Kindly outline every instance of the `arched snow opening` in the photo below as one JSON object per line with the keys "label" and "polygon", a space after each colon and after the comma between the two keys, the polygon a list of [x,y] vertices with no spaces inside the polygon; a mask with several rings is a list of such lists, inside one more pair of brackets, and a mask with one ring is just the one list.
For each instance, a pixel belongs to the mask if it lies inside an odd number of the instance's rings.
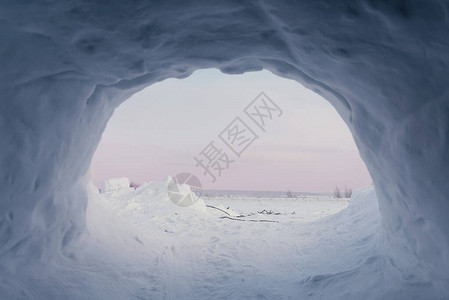
{"label": "arched snow opening", "polygon": [[[349,127],[376,186],[382,220],[381,254],[386,256],[407,282],[417,282],[423,291],[434,290],[434,295],[447,296],[446,288],[449,246],[448,155],[448,79],[447,5],[439,2],[393,2],[378,4],[371,1],[294,3],[283,1],[272,5],[267,3],[196,3],[193,7],[182,3],[157,5],[153,4],[47,3],[24,5],[13,2],[4,4],[0,34],[7,41],[0,50],[4,59],[0,87],[2,96],[0,117],[2,145],[0,152],[1,163],[0,246],[2,273],[17,279],[14,284],[1,284],[5,295],[16,295],[18,289],[29,296],[35,281],[18,276],[18,270],[25,270],[30,278],[38,278],[34,264],[61,261],[61,257],[79,261],[77,241],[85,239],[85,213],[87,202],[85,174],[102,132],[115,107],[139,89],[166,78],[185,77],[196,69],[214,67],[231,74],[266,68],[282,77],[293,79],[322,95],[335,107]],[[407,288],[399,287],[392,295],[403,295]],[[36,297],[46,295],[42,285]],[[416,280],[416,273],[424,276]]]}
{"label": "arched snow opening", "polygon": [[[201,182],[203,189],[210,190],[277,192],[277,197],[285,196],[288,191],[308,194],[331,195],[337,185],[341,190],[369,186],[372,181],[360,156],[348,128],[332,106],[323,98],[294,81],[281,78],[266,71],[245,73],[240,75],[226,75],[215,69],[197,71],[186,79],[171,79],[153,85],[135,94],[117,108],[109,121],[92,161],[91,170],[92,180],[100,189],[104,180],[114,177],[128,177],[131,183],[139,184],[150,181],[159,180],[165,176],[186,172],[196,175]],[[242,138],[255,137],[240,148],[233,147],[222,133],[237,116],[242,120]],[[201,151],[213,147],[230,160],[229,165],[219,160],[209,171],[196,162],[195,158],[202,158],[206,162],[206,154]],[[265,128],[261,129],[258,125],[261,119],[253,119],[245,113],[245,108],[252,103],[259,105]],[[267,102],[270,107],[271,119],[267,113],[263,102],[254,102],[262,91],[274,102]],[[243,136],[246,130],[254,135]],[[276,105],[280,112],[275,114]],[[238,155],[232,151],[242,151]],[[218,165],[224,170],[216,170]]]}

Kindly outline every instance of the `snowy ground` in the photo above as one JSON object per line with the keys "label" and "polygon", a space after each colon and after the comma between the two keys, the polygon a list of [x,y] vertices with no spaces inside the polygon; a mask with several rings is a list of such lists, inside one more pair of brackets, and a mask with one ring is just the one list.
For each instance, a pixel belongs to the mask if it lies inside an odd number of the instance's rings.
{"label": "snowy ground", "polygon": [[443,282],[433,282],[413,258],[403,256],[398,259],[408,261],[411,269],[399,269],[379,235],[380,217],[374,189],[369,187],[356,191],[351,200],[309,196],[302,199],[260,199],[206,198],[189,207],[180,207],[173,204],[167,194],[168,179],[158,182],[152,182],[136,189],[122,189],[101,193],[91,184],[86,218],[89,233],[80,237],[77,243],[63,248],[61,255],[50,264],[46,263],[19,266],[15,265],[0,265],[0,274],[8,270],[9,277],[0,277],[0,299],[391,299],[439,299],[448,292]]}
{"label": "snowy ground", "polygon": [[[352,216],[353,220],[348,220],[348,214],[327,217],[340,211],[348,206],[349,199],[309,196],[297,199],[259,199],[207,198],[188,208],[176,207],[166,196],[166,182],[152,182],[135,190],[131,189],[104,193],[96,197],[95,204],[99,204],[111,215],[116,215],[135,228],[134,244],[148,250],[146,257],[153,261],[140,272],[130,267],[130,272],[142,275],[151,274],[151,280],[147,283],[142,282],[141,297],[155,299],[293,299],[303,297],[320,298],[330,292],[335,294],[334,287],[327,291],[325,287],[340,283],[339,276],[347,276],[341,268],[341,260],[355,275],[357,266],[364,263],[362,258],[366,256],[366,246],[371,244],[375,236],[375,222],[369,222],[359,227],[357,221],[362,215]],[[375,218],[378,214],[372,187],[359,192],[359,198],[371,202],[361,211]],[[359,244],[360,252],[345,256],[347,244]],[[377,262],[382,258],[370,257],[371,262]],[[366,237],[361,241],[357,240],[362,232]],[[340,287],[343,294],[348,292]]]}
{"label": "snowy ground", "polygon": [[[356,191],[351,200],[312,196],[296,199],[262,199],[206,198],[189,207],[180,207],[173,204],[167,194],[167,179],[160,182],[152,182],[136,189],[123,189],[101,193],[91,184],[87,214],[88,234],[80,237],[78,243],[64,248],[61,256],[51,264],[15,266],[11,265],[0,266],[0,270],[7,270],[11,275],[0,280],[0,299],[363,299],[445,299],[438,296],[446,293],[445,287],[429,280],[416,263],[415,268],[407,270],[398,268],[385,250],[379,234],[379,212],[374,189],[369,187]],[[404,260],[410,260],[413,266],[413,258],[400,257]]]}
{"label": "snowy ground", "polygon": [[[114,268],[127,290],[122,297],[141,299],[367,299],[438,299],[442,287],[431,284],[418,267],[407,270],[398,268],[382,247],[379,231],[379,212],[374,188],[369,187],[356,191],[351,200],[328,197],[307,196],[299,199],[268,199],[204,198],[191,207],[179,207],[171,203],[166,193],[168,178],[160,182],[152,182],[136,189],[128,189],[92,195],[88,217],[92,234],[100,236],[103,241],[109,232],[97,232],[100,211],[113,219],[111,227],[119,225],[120,229],[109,231],[126,244],[126,249],[114,242],[115,251],[133,252],[130,263],[120,262]],[[112,298],[121,299],[121,295],[114,294]],[[414,258],[402,257],[403,260]]]}
{"label": "snowy ground", "polygon": [[[349,206],[350,199],[338,199],[327,196],[304,196],[296,198],[256,198],[202,197],[206,205],[217,207],[246,221],[264,219],[274,221],[281,223],[302,222],[314,221],[326,216],[334,214]],[[211,212],[217,213],[217,210],[214,211],[212,207],[207,207],[213,210]],[[223,211],[220,216],[226,215]]]}

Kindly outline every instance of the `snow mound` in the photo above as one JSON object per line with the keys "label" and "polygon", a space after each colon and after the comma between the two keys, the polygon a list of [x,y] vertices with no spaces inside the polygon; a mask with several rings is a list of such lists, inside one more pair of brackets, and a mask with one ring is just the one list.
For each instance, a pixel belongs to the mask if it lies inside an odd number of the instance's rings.
{"label": "snow mound", "polygon": [[103,192],[107,192],[114,191],[122,189],[128,189],[130,188],[129,179],[126,177],[121,177],[119,178],[114,178],[106,179],[102,184],[101,191]]}
{"label": "snow mound", "polygon": [[[186,210],[194,210],[204,212],[206,211],[205,203],[202,199],[198,198],[194,205],[187,207],[181,207],[174,204],[169,198],[167,177],[165,177],[160,181],[152,181],[148,183],[144,183],[136,189],[126,189],[119,193],[108,193],[102,194],[102,198],[113,205],[119,215],[125,214],[132,215],[138,210],[142,216],[142,212],[148,212],[147,216],[142,217],[155,216],[159,217],[171,215],[175,212]],[[190,187],[184,183],[182,186],[182,192],[186,194],[191,193]]]}

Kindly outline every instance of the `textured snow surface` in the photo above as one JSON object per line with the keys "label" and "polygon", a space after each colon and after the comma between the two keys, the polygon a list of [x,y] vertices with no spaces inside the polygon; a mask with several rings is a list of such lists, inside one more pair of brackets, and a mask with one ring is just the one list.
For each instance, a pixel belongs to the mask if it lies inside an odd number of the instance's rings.
{"label": "textured snow surface", "polygon": [[[376,257],[366,251],[334,260],[333,270],[327,270],[335,251],[324,251],[317,236],[316,248],[323,256],[307,269],[312,298],[320,291],[336,288],[332,295],[357,299],[361,294],[375,296],[391,288],[391,298],[410,298],[410,290],[423,298],[448,298],[449,293],[444,283],[449,281],[449,151],[449,38],[448,5],[446,1],[305,1],[247,2],[173,1],[161,3],[141,1],[37,1],[29,2],[6,0],[0,3],[0,56],[2,60],[0,75],[0,295],[28,298],[58,297],[70,291],[82,298],[140,297],[134,288],[140,283],[142,295],[156,285],[158,273],[126,272],[128,265],[145,265],[138,254],[128,255],[132,248],[124,239],[116,238],[127,226],[117,227],[112,218],[102,234],[94,235],[86,226],[88,167],[108,120],[117,106],[138,90],[167,78],[184,78],[197,69],[214,67],[231,74],[266,68],[279,76],[293,79],[323,96],[335,107],[349,127],[376,186],[380,216]],[[105,248],[101,254],[87,245],[107,244],[107,236],[116,242]],[[354,250],[354,240],[338,236],[339,244]],[[358,227],[368,226],[368,218],[360,218]],[[144,243],[159,245],[155,236]],[[116,258],[120,253],[124,254],[123,260]]]}
{"label": "textured snow surface", "polygon": [[126,189],[130,188],[129,179],[126,177],[121,177],[117,178],[110,178],[105,180],[102,184],[101,191],[103,192],[107,192],[117,190]]}

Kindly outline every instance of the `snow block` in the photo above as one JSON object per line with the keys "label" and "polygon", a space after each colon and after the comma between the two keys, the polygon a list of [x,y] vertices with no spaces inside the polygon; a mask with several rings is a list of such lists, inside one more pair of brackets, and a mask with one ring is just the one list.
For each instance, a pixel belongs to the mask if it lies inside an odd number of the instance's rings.
{"label": "snow block", "polygon": [[106,180],[102,183],[101,192],[107,192],[114,191],[122,189],[129,189],[130,185],[129,184],[129,179],[126,177],[121,177],[119,178],[111,178]]}

